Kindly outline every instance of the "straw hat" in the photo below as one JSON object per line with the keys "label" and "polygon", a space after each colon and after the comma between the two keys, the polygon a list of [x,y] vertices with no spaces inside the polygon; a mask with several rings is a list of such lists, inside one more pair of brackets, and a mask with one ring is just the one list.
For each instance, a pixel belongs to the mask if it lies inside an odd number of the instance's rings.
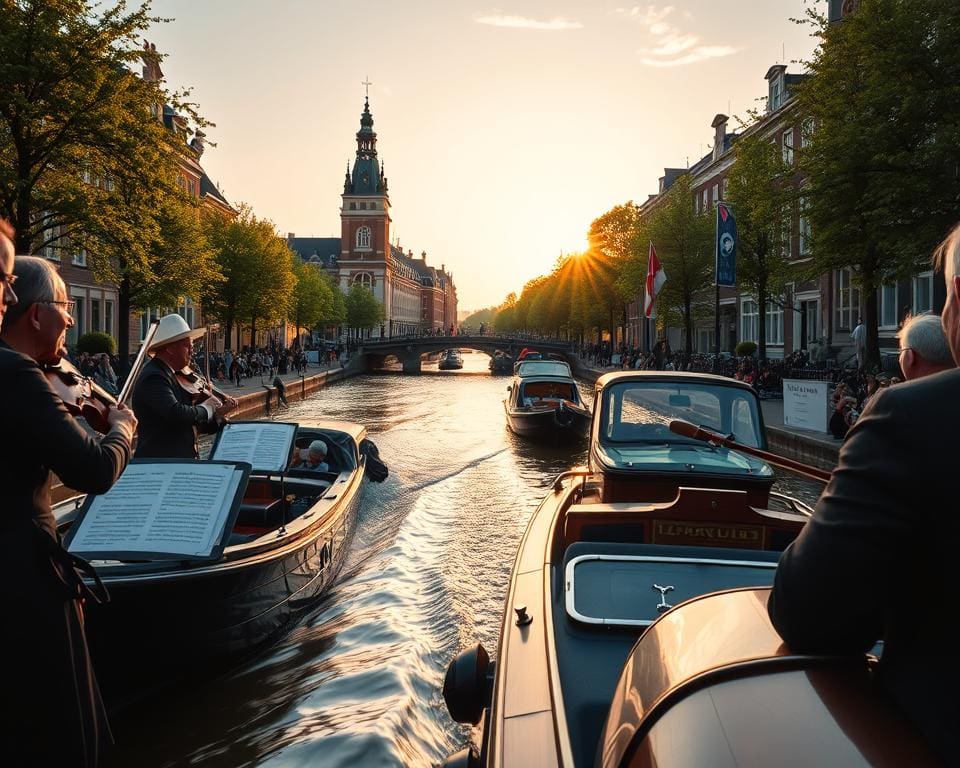
{"label": "straw hat", "polygon": [[195,339],[204,335],[206,331],[204,327],[191,329],[187,323],[179,314],[174,313],[166,315],[160,319],[158,327],[150,346],[150,350],[154,350],[165,345],[187,338]]}

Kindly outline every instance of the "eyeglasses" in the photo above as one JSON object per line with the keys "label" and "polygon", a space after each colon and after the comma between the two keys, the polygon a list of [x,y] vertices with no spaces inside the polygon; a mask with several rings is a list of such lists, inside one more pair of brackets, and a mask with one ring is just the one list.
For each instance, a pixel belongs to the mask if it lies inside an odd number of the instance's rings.
{"label": "eyeglasses", "polygon": [[44,300],[37,302],[46,304],[55,305],[63,308],[67,314],[72,315],[76,305],[76,300],[66,300],[62,301],[54,300]]}

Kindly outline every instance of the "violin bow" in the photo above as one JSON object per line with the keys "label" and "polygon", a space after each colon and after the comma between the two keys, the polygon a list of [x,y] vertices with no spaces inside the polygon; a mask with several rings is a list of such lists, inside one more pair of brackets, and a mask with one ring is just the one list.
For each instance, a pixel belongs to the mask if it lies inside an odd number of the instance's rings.
{"label": "violin bow", "polygon": [[159,319],[155,319],[151,320],[145,337],[140,349],[121,390],[117,399],[118,403],[125,403],[130,395],[140,371],[146,360],[147,352],[157,331],[159,324]]}

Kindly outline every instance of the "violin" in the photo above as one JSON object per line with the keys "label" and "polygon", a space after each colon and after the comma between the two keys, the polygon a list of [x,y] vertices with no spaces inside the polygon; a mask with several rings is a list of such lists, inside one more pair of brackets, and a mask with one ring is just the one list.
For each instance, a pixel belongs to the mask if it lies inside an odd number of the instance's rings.
{"label": "violin", "polygon": [[190,396],[193,404],[198,404],[213,396],[225,403],[229,396],[217,389],[201,375],[188,366],[174,373],[177,382],[183,391]]}
{"label": "violin", "polygon": [[104,434],[110,431],[109,414],[110,408],[117,406],[117,399],[91,379],[85,376],[65,357],[61,357],[58,363],[42,365],[42,370],[50,386],[63,402],[69,412],[75,416],[82,416],[93,429]]}

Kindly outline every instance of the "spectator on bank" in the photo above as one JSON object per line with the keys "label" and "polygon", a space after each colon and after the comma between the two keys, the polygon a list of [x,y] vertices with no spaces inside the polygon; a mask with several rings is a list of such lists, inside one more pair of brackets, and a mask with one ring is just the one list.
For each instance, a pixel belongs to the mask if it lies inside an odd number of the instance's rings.
{"label": "spectator on bank", "polygon": [[900,346],[899,364],[905,378],[907,381],[954,368],[955,364],[943,328],[940,317],[932,314],[923,314],[907,318],[899,334]]}
{"label": "spectator on bank", "polygon": [[850,337],[854,344],[858,369],[862,370],[864,366],[866,346],[866,329],[862,322],[862,318],[858,317],[857,325],[852,332]]}

